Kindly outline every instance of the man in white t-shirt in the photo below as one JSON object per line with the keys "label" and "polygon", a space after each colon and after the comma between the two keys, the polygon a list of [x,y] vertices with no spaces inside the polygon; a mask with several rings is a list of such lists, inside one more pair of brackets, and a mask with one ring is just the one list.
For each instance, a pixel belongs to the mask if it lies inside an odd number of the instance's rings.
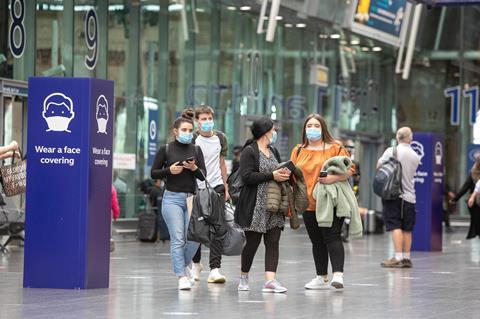
{"label": "man in white t-shirt", "polygon": [[[198,129],[194,137],[194,143],[200,147],[204,156],[205,163],[207,174],[206,179],[211,187],[228,199],[229,197],[227,179],[227,169],[225,159],[228,149],[227,141],[225,135],[221,132],[214,129],[214,110],[209,106],[199,106],[195,112],[195,119]],[[208,279],[208,283],[224,283],[227,279],[220,272],[223,244],[220,236],[212,239],[210,243],[210,259],[209,261],[211,270]],[[201,258],[201,245],[193,259],[192,275],[195,280],[199,280],[200,274],[202,267],[200,262]],[[205,188],[205,182],[197,180],[199,189]]]}
{"label": "man in white t-shirt", "polygon": [[[385,226],[387,231],[391,231],[396,256],[381,263],[381,267],[392,268],[411,268],[412,264],[410,255],[412,240],[412,232],[415,224],[416,214],[415,206],[416,198],[414,184],[414,177],[420,161],[420,156],[411,148],[411,144],[413,137],[413,133],[409,127],[402,127],[397,132],[396,137],[398,144],[396,147],[397,153],[397,158],[402,166],[402,183],[403,193],[398,199],[392,200],[382,200]],[[377,169],[381,166],[393,156],[393,147],[389,147],[384,153],[377,163]]]}

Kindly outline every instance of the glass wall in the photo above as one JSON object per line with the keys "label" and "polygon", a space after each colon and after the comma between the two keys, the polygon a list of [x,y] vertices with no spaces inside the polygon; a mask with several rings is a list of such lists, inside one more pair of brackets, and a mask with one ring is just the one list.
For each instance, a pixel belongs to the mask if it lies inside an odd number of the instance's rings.
{"label": "glass wall", "polygon": [[[480,33],[471,28],[480,11],[455,8],[429,10],[422,18],[422,28],[410,79],[406,82],[395,75],[396,49],[351,33],[347,30],[334,30],[328,17],[322,16],[326,3],[315,7],[324,21],[309,15],[307,19],[299,16],[291,1],[285,2],[289,8],[281,7],[274,43],[266,42],[265,33],[257,34],[259,7],[253,0],[251,10],[241,10],[236,2],[207,0],[187,1],[184,8],[181,1],[165,0],[40,0],[27,2],[25,26],[27,33],[26,45],[28,49],[21,58],[14,58],[8,47],[8,27],[11,22],[6,1],[0,2],[0,76],[24,80],[30,75],[49,76],[72,76],[108,78],[115,82],[115,126],[114,153],[132,159],[135,165],[129,169],[114,169],[114,183],[121,198],[122,217],[135,217],[139,212],[143,197],[140,188],[141,182],[149,178],[148,132],[150,116],[156,116],[159,124],[157,138],[159,144],[168,140],[172,121],[186,107],[208,104],[214,107],[216,114],[216,127],[226,133],[230,147],[243,143],[249,136],[249,125],[254,118],[266,115],[277,120],[280,133],[278,147],[283,157],[288,158],[292,147],[301,141],[301,129],[305,116],[315,111],[324,115],[335,136],[356,138],[359,156],[371,164],[376,156],[390,141],[397,126],[408,125],[415,130],[446,132],[448,149],[451,154],[462,154],[471,136],[469,124],[454,126],[449,125],[449,103],[442,94],[445,87],[455,85],[470,87],[477,85],[479,80],[475,56]],[[91,70],[85,66],[85,57],[93,55],[94,51],[88,40],[94,37],[98,64]],[[316,83],[317,67],[327,70],[326,85],[321,87]],[[98,25],[84,24],[89,9],[96,9]],[[457,188],[461,178],[457,173],[448,173],[449,184]],[[336,12],[334,20],[343,19],[339,14],[346,10],[346,3],[329,8]],[[441,15],[446,27],[444,32],[440,29]],[[464,52],[462,60],[458,58],[458,47]],[[454,157],[447,160],[453,164]]]}

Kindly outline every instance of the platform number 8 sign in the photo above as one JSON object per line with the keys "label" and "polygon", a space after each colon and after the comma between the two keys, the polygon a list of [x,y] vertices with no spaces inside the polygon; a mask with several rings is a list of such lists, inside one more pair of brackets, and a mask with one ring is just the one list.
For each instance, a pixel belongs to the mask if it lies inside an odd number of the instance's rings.
{"label": "platform number 8 sign", "polygon": [[[25,13],[25,0],[10,0],[10,13],[11,23],[9,27],[8,37],[9,37],[8,41],[12,55],[16,58],[20,58],[23,54],[25,50],[25,45],[26,35],[24,23]],[[17,40],[16,38],[16,34],[18,34]]]}
{"label": "platform number 8 sign", "polygon": [[98,21],[97,14],[94,8],[87,11],[85,18],[85,27],[84,25],[85,40],[87,47],[91,52],[90,55],[88,53],[85,57],[85,65],[89,70],[93,70],[96,66],[98,54]]}

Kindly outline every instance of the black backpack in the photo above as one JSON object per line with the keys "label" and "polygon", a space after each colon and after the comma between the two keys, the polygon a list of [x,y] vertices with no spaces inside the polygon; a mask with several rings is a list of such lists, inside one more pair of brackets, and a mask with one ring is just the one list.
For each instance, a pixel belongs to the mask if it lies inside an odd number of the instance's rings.
{"label": "black backpack", "polygon": [[399,198],[403,194],[402,181],[402,166],[397,157],[397,149],[395,146],[393,149],[393,156],[388,159],[377,171],[374,178],[373,185],[373,189],[374,193],[380,197],[385,200],[394,200]]}

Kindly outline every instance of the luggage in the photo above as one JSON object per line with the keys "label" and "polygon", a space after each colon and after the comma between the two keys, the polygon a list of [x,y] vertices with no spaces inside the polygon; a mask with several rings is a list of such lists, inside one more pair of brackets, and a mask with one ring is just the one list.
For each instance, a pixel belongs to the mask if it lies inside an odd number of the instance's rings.
{"label": "luggage", "polygon": [[147,211],[147,212],[139,214],[138,218],[137,237],[139,241],[144,242],[155,242],[157,239],[157,229],[156,225],[157,221],[157,217],[154,213]]}
{"label": "luggage", "polygon": [[364,229],[365,233],[370,234],[371,234],[375,233],[376,227],[376,212],[373,210],[368,210],[366,214],[365,215]]}
{"label": "luggage", "polygon": [[238,225],[234,224],[235,225],[228,225],[227,230],[224,236],[222,241],[223,243],[223,247],[222,254],[226,256],[237,256],[241,254],[246,243],[246,239],[244,231]]}

